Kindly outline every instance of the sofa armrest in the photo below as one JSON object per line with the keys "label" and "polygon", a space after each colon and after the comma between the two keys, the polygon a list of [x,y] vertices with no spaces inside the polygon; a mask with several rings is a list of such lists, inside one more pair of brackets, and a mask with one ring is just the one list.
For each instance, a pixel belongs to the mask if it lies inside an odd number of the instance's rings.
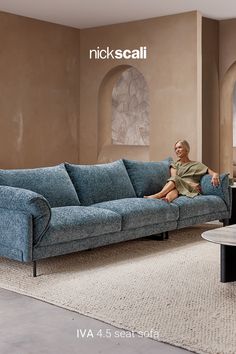
{"label": "sofa armrest", "polygon": [[[48,227],[51,217],[51,209],[49,204],[45,198],[41,195],[32,191],[20,188],[11,187],[7,186],[0,186],[0,219],[3,211],[5,215],[7,210],[12,211],[9,214],[9,218],[13,211],[17,213],[22,213],[31,217],[32,218],[33,234],[33,244],[38,243],[43,235],[46,231]],[[19,227],[21,226],[19,223]],[[14,235],[11,236],[14,237]]]}
{"label": "sofa armrest", "polygon": [[201,186],[201,194],[206,195],[214,195],[218,196],[222,198],[226,204],[229,211],[231,210],[231,197],[230,193],[231,191],[229,187],[229,174],[225,173],[220,175],[220,185],[216,187],[213,186],[211,182],[212,176],[208,174],[207,174],[202,177],[200,182]]}

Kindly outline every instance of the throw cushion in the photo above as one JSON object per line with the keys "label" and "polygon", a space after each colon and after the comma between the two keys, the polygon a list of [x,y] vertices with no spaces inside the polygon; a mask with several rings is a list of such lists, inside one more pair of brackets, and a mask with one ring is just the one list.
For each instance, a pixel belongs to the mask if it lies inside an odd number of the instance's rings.
{"label": "throw cushion", "polygon": [[163,187],[170,176],[170,164],[172,161],[171,157],[167,159],[159,162],[145,162],[130,160],[123,160],[132,183],[137,196],[137,197],[141,197],[159,192]]}
{"label": "throw cushion", "polygon": [[75,165],[67,163],[65,165],[69,175],[74,185],[80,201],[82,205],[89,205],[105,201],[125,198],[136,197],[134,190],[122,160],[119,160],[111,163],[92,165]]}
{"label": "throw cushion", "polygon": [[64,163],[57,166],[29,169],[5,170],[0,170],[0,185],[4,185],[14,187],[21,188],[33,191],[45,197],[49,203],[51,207],[70,206],[76,206],[80,204],[77,194],[65,168]]}

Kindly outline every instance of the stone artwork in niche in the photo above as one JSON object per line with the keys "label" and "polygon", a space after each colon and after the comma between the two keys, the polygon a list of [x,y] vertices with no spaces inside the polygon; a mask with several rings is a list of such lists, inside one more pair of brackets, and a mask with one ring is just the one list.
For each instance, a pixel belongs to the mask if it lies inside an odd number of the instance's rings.
{"label": "stone artwork in niche", "polygon": [[112,144],[119,145],[149,145],[149,101],[147,84],[142,74],[134,68],[131,68],[124,71],[114,87],[112,93]]}

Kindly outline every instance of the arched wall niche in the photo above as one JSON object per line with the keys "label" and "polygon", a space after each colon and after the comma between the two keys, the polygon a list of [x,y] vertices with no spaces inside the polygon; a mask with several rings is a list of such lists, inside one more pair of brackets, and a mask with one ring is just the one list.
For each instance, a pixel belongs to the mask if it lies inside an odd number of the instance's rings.
{"label": "arched wall niche", "polygon": [[97,152],[98,150],[97,161],[100,163],[110,162],[121,158],[136,159],[138,160],[149,161],[149,145],[134,145],[112,144],[112,93],[114,86],[121,76],[123,72],[129,69],[135,67],[128,65],[119,65],[108,72],[103,79],[99,88],[98,99],[98,124],[97,128],[98,134],[98,141]]}
{"label": "arched wall niche", "polygon": [[221,87],[220,102],[220,172],[228,171],[233,177],[233,148],[232,150],[233,144],[233,106],[232,101],[233,97],[233,93],[236,80],[236,62],[234,62],[227,71],[223,79]]}

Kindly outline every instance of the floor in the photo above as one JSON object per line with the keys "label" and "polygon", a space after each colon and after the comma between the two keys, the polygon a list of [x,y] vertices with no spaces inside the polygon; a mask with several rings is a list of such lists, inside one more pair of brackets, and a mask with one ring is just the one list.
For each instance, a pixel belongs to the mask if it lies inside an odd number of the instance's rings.
{"label": "floor", "polygon": [[72,354],[76,353],[85,354],[106,354],[110,353],[142,354],[146,353],[151,354],[186,354],[190,352],[183,349],[168,345],[148,338],[149,333],[137,335],[131,332],[125,331],[102,322],[49,304],[35,299],[2,289],[0,289],[0,353],[9,354],[63,354],[67,353]]}

